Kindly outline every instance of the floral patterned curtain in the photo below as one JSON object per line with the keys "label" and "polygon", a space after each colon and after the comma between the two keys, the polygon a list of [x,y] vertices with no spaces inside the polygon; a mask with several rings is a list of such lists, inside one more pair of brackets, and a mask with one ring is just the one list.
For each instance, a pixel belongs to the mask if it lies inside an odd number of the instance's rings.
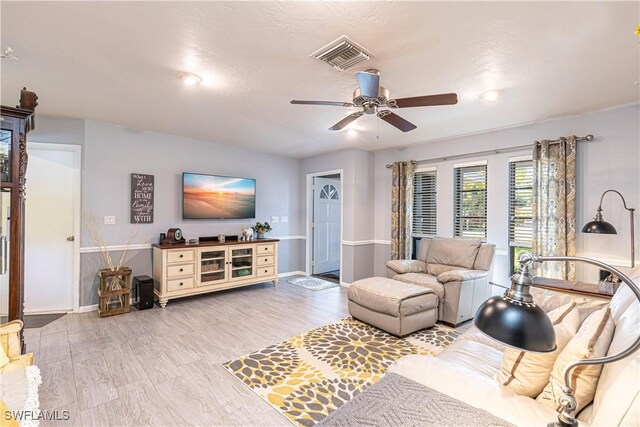
{"label": "floral patterned curtain", "polygon": [[[545,140],[536,143],[533,152],[534,178],[533,201],[533,244],[532,249],[534,253],[549,256],[562,256],[575,255],[576,219],[576,136],[561,138],[559,142],[552,142]],[[568,280],[575,280],[575,264],[571,262],[546,262],[539,265],[537,275],[545,277]]]}
{"label": "floral patterned curtain", "polygon": [[392,166],[392,207],[391,230],[391,259],[409,259],[411,256],[411,235],[413,192],[413,183],[415,167],[415,162],[411,161],[395,162]]}

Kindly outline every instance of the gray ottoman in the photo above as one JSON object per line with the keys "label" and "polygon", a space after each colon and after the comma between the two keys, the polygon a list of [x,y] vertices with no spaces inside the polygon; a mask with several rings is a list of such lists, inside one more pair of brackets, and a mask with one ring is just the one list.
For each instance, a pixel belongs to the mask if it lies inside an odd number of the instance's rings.
{"label": "gray ottoman", "polygon": [[437,319],[437,312],[438,298],[431,289],[410,284],[383,277],[373,277],[353,282],[348,289],[348,301],[349,312],[353,317],[397,336],[403,336],[419,330],[433,326]]}

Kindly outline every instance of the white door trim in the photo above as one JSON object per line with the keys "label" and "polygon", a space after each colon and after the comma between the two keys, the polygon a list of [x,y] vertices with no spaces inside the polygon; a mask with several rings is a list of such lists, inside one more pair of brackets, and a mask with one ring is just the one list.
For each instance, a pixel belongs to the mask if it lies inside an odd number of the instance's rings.
{"label": "white door trim", "polygon": [[313,192],[312,188],[313,184],[313,178],[316,177],[336,174],[340,175],[340,281],[342,285],[343,271],[343,251],[342,244],[343,238],[344,210],[344,194],[343,190],[344,176],[343,169],[336,169],[338,170],[333,170],[310,173],[306,175],[306,249],[305,272],[307,276],[311,276],[311,265],[313,238],[313,234],[311,228],[311,224],[313,216]]}
{"label": "white door trim", "polygon": [[[81,170],[82,146],[73,144],[63,144],[35,142],[28,142],[27,148],[31,150],[68,151],[73,153],[74,159],[74,184],[73,193],[74,227],[73,258],[73,312],[79,312],[80,308],[80,251],[81,229],[81,197],[82,175]],[[28,190],[28,182],[27,184],[27,192]]]}

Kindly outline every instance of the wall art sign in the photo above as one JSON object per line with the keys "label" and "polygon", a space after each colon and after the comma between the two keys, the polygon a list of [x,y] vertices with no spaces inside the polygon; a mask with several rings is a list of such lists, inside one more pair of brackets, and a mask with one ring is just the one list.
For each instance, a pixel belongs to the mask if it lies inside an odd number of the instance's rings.
{"label": "wall art sign", "polygon": [[131,223],[143,223],[141,224],[153,223],[154,219],[154,175],[131,173],[131,212],[130,219]]}

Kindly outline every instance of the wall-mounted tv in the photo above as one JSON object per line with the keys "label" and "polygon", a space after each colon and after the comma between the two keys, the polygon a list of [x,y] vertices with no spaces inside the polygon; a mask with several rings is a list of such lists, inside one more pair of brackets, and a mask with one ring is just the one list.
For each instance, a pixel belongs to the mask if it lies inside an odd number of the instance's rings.
{"label": "wall-mounted tv", "polygon": [[188,173],[184,172],[183,177],[183,219],[240,219],[255,218],[255,207],[256,185],[256,179]]}

